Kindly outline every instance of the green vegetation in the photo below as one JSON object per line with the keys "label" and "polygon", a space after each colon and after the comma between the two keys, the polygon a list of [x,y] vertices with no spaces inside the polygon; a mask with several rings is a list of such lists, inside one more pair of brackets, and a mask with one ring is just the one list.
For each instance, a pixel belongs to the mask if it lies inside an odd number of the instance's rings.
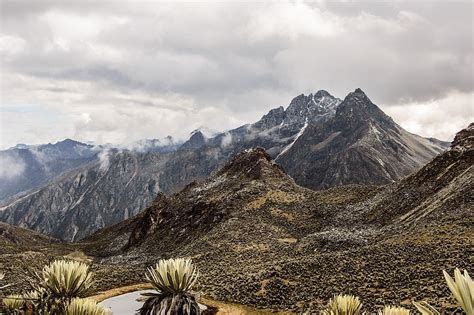
{"label": "green vegetation", "polygon": [[107,315],[112,314],[110,310],[107,310],[95,301],[90,299],[74,298],[69,305],[67,309],[67,315]]}
{"label": "green vegetation", "polygon": [[[0,314],[26,314],[71,315],[108,315],[112,313],[93,300],[85,298],[89,293],[93,282],[94,274],[90,272],[87,265],[81,262],[58,260],[44,267],[40,273],[34,273],[37,279],[36,283],[31,284],[34,290],[21,294],[13,294],[3,298],[0,302]],[[159,261],[154,268],[149,267],[145,276],[146,280],[152,285],[156,292],[148,293],[143,293],[140,299],[144,304],[138,311],[140,315],[167,314],[199,315],[201,312],[198,304],[191,290],[198,278],[198,271],[190,259],[177,258]],[[474,283],[466,270],[462,272],[456,268],[454,272],[454,279],[445,270],[443,273],[448,286],[457,302],[467,315],[473,315],[474,297]],[[359,315],[363,314],[361,301],[357,296],[340,294],[330,299],[325,310],[321,311],[321,315]],[[382,315],[410,315],[410,311],[406,308],[394,306],[386,306],[383,310],[379,310],[377,314]],[[412,302],[421,315],[437,315],[441,313],[426,302]],[[0,272],[0,280],[5,279],[5,274]]]}
{"label": "green vegetation", "polygon": [[[34,289],[22,295],[13,295],[9,296],[3,300],[3,310],[10,314],[46,314],[51,315],[78,314],[105,315],[111,313],[93,301],[78,300],[78,298],[84,297],[88,294],[93,283],[93,275],[86,264],[79,262],[57,260],[44,267],[40,273],[34,273],[36,281],[30,285]],[[0,313],[1,315],[2,306],[0,306]]]}
{"label": "green vegetation", "polygon": [[3,303],[5,306],[8,313],[16,314],[17,313],[22,309],[24,308],[25,302],[25,301],[22,296],[17,294],[7,296],[4,300],[3,298]]}
{"label": "green vegetation", "polygon": [[326,310],[321,313],[324,315],[357,315],[361,314],[362,303],[360,302],[359,298],[352,295],[338,295],[331,298],[329,302]]}
{"label": "green vegetation", "polygon": [[38,278],[38,286],[46,291],[49,306],[56,308],[61,312],[65,312],[68,305],[74,297],[84,297],[88,293],[93,282],[93,274],[89,271],[89,267],[84,263],[72,261],[57,260],[49,265],[44,267]]}
{"label": "green vegetation", "polygon": [[[454,272],[454,279],[445,271],[443,270],[444,277],[452,294],[458,303],[467,315],[474,315],[474,282],[471,278],[465,269],[463,275],[457,267]],[[413,302],[414,306],[424,315],[436,315],[441,314],[433,307],[425,302]]]}
{"label": "green vegetation", "polygon": [[155,268],[149,268],[146,277],[147,281],[153,286],[157,293],[143,293],[139,301],[145,302],[139,312],[140,315],[167,314],[200,315],[200,310],[199,306],[190,290],[197,280],[198,276],[198,272],[190,259],[179,259],[160,260]]}
{"label": "green vegetation", "polygon": [[385,306],[383,310],[378,312],[379,315],[410,315],[410,311],[409,310],[402,307]]}

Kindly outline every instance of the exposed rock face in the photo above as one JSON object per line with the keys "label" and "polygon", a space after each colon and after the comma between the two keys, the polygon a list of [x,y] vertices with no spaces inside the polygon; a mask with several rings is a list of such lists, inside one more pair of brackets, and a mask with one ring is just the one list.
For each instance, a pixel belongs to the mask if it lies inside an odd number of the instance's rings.
{"label": "exposed rock face", "polygon": [[374,104],[370,100],[362,90],[358,89],[351,93],[342,101],[322,90],[308,96],[300,95],[293,99],[287,109],[280,107],[272,110],[256,123],[243,126],[212,138],[206,139],[201,135],[198,142],[196,134],[172,157],[165,167],[160,184],[161,189],[166,192],[175,192],[190,182],[203,179],[219,168],[233,155],[243,150],[255,147],[262,147],[301,185],[315,189],[321,189],[348,184],[387,184],[412,173],[428,162],[435,156],[447,148],[449,144],[435,139],[427,139],[409,133],[398,125]]}
{"label": "exposed rock face", "polygon": [[295,180],[300,185],[315,189],[325,189],[331,187],[348,184],[384,184],[392,182],[412,173],[428,162],[435,156],[444,150],[447,145],[437,140],[427,139],[408,133],[380,110],[361,90],[358,89],[348,95],[338,107],[334,117],[330,120],[322,124],[310,124],[290,148],[278,156],[276,160]]}
{"label": "exposed rock face", "polygon": [[274,158],[293,142],[302,130],[310,123],[321,123],[333,117],[341,100],[322,90],[308,96],[300,95],[294,98],[286,110],[282,107],[273,109],[256,123],[242,126],[224,133],[219,134],[212,138],[205,138],[196,133],[177,151],[164,168],[160,185],[161,189],[166,192],[176,192],[192,181],[204,179],[220,167],[234,155],[246,149],[262,147]]}
{"label": "exposed rock face", "polygon": [[66,140],[52,144],[34,146],[20,145],[4,151],[0,151],[0,167],[4,168],[0,174],[0,202],[5,202],[10,198],[19,193],[38,188],[64,172],[86,164],[97,157],[98,151],[92,146],[69,139]]}
{"label": "exposed rock face", "polygon": [[103,227],[119,222],[135,215],[150,204],[157,194],[159,177],[158,171],[167,160],[167,155],[159,153],[140,153],[129,151],[120,152],[112,150],[99,161],[94,161],[82,168],[71,171],[52,183],[37,191],[31,193],[0,209],[0,220],[8,223],[30,228],[45,234],[66,240],[77,240]]}

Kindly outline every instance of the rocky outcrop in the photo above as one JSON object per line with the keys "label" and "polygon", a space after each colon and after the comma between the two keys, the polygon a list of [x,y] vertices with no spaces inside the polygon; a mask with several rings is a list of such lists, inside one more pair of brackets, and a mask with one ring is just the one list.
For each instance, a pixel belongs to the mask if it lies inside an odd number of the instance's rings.
{"label": "rocky outcrop", "polygon": [[240,127],[217,135],[211,138],[204,139],[195,133],[170,159],[164,169],[161,177],[160,188],[167,193],[178,191],[193,180],[202,180],[221,167],[234,155],[244,150],[259,147],[264,148],[273,159],[277,156],[290,144],[291,144],[308,123],[321,123],[333,117],[341,100],[322,90],[314,94],[300,95],[294,98],[286,110],[282,107],[273,109],[261,118],[258,122]]}
{"label": "rocky outcrop", "polygon": [[410,133],[406,131],[398,125],[369,99],[362,90],[358,89],[348,95],[338,107],[333,118],[322,124],[310,124],[290,148],[278,156],[276,160],[295,180],[300,185],[314,189],[325,189],[336,186],[350,184],[387,184],[402,178],[414,172],[427,163],[435,156],[443,151],[448,145],[436,140],[427,139]]}

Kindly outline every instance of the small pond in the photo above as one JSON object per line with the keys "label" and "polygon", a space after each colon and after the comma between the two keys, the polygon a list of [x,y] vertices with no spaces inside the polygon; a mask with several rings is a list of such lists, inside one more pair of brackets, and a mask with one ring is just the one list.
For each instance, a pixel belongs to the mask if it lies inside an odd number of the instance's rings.
{"label": "small pond", "polygon": [[[140,293],[149,292],[155,292],[151,290],[145,290],[141,291],[136,291],[120,295],[106,299],[99,304],[112,310],[113,315],[131,315],[135,314],[137,310],[141,307],[143,303],[135,301],[140,297]],[[206,306],[200,304],[201,310],[206,309]]]}

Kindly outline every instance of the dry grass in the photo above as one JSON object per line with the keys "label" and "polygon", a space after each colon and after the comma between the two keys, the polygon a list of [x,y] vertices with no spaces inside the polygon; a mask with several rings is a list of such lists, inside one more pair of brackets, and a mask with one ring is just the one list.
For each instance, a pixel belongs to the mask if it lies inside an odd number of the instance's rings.
{"label": "dry grass", "polygon": [[281,190],[269,190],[265,195],[258,198],[248,203],[245,207],[245,209],[250,210],[255,210],[260,208],[267,202],[277,203],[277,204],[281,203],[290,204],[288,203],[301,202],[305,200],[304,195],[300,194],[289,193]]}

